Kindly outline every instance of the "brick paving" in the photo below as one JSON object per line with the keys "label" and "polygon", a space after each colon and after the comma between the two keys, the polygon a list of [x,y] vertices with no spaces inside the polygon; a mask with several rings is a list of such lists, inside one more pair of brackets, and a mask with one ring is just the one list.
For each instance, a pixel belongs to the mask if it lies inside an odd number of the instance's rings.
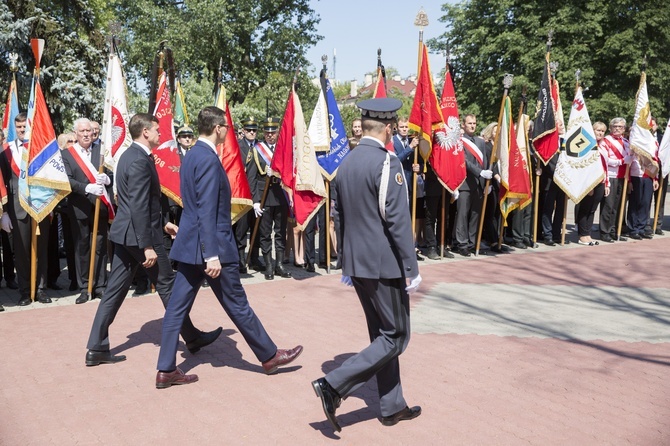
{"label": "brick paving", "polygon": [[0,288],[0,302],[8,307],[0,316],[0,375],[0,445],[33,445],[227,444],[366,444],[457,445],[487,444],[504,445],[670,445],[670,385],[667,379],[670,362],[670,296],[665,255],[670,249],[670,235],[650,240],[587,247],[574,244],[474,258],[422,262],[420,269],[424,280],[420,292],[412,298],[412,339],[401,359],[404,393],[409,403],[423,406],[421,417],[389,428],[380,425],[375,383],[369,382],[343,403],[337,414],[344,431],[333,433],[309,384],[367,344],[364,318],[354,292],[339,283],[339,273],[311,275],[291,268],[297,278],[266,282],[257,274],[243,281],[253,307],[280,348],[302,343],[306,350],[293,366],[267,377],[208,289],[202,289],[191,313],[195,324],[205,331],[223,325],[223,337],[196,355],[190,355],[181,344],[177,363],[186,371],[200,375],[199,383],[162,390],[153,388],[163,309],[156,294],[127,299],[111,329],[112,352],[129,356],[123,364],[84,367],[85,345],[97,302],[72,306],[76,294],[61,292],[53,304],[15,308],[16,294]]}

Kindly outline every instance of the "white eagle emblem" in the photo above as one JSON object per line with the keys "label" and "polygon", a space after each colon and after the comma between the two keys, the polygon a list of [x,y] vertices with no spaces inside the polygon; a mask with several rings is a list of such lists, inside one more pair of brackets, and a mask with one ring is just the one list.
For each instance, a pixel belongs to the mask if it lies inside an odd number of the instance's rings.
{"label": "white eagle emblem", "polygon": [[451,116],[447,119],[447,124],[439,130],[435,132],[435,139],[438,146],[444,150],[452,151],[453,155],[457,155],[463,148],[461,138],[461,130],[458,118]]}

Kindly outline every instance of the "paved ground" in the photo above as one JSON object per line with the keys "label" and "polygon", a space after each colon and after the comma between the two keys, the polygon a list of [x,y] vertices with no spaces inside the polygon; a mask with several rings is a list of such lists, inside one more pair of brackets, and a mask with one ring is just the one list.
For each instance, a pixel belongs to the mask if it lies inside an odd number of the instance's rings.
{"label": "paved ground", "polygon": [[156,391],[154,383],[162,307],[156,294],[127,299],[110,331],[114,352],[129,356],[123,364],[84,367],[85,343],[98,302],[72,306],[75,295],[65,295],[50,305],[34,304],[26,308],[12,307],[16,295],[2,287],[0,301],[8,307],[0,316],[0,376],[0,445],[177,444],[328,444],[338,441],[346,444],[469,445],[663,445],[670,444],[670,294],[665,253],[670,250],[670,235],[650,240],[587,247],[574,244],[461,259],[423,262],[420,267],[424,282],[412,301],[412,339],[401,359],[404,392],[409,403],[423,406],[421,418],[389,428],[381,425],[374,382],[369,383],[344,402],[338,413],[344,431],[334,435],[309,384],[367,344],[365,324],[354,291],[339,284],[339,273],[310,275],[292,268],[297,278],[268,282],[257,277],[244,280],[251,304],[280,348],[302,343],[306,349],[295,365],[267,377],[208,289],[202,289],[191,313],[196,325],[208,331],[222,324],[225,335],[195,356],[180,347],[178,362],[183,369],[201,376],[198,384]]}

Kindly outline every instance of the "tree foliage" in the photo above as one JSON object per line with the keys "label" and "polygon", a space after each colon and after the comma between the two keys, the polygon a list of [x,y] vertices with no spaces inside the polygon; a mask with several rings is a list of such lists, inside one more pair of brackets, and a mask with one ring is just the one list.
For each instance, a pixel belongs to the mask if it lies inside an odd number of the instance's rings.
{"label": "tree foliage", "polygon": [[447,25],[447,32],[427,43],[432,50],[443,52],[447,46],[454,57],[452,61],[455,69],[455,87],[461,111],[479,114],[480,122],[497,120],[502,90],[503,73],[515,74],[514,85],[510,95],[517,103],[523,86],[527,86],[532,116],[542,74],[548,30],[554,30],[550,59],[560,64],[556,76],[562,87],[561,96],[566,116],[573,97],[576,69],[581,70],[582,85],[587,88],[585,96],[592,120],[608,121],[615,116],[624,116],[630,123],[634,110],[634,101],[640,78],[640,67],[645,54],[647,58],[647,77],[652,113],[664,118],[670,111],[670,61],[666,56],[670,40],[670,10],[657,1],[639,2],[628,0],[541,0],[533,2],[518,0],[473,0],[454,5],[444,4],[441,9],[446,14],[439,20]]}

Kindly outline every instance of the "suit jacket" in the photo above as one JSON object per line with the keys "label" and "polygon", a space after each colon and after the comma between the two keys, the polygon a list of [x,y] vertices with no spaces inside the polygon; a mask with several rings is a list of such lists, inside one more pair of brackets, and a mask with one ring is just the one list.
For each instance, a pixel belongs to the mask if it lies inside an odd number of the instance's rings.
{"label": "suit jacket", "polygon": [[121,156],[116,168],[115,178],[117,190],[117,201],[118,207],[114,221],[110,229],[109,238],[112,242],[129,246],[136,246],[142,249],[163,243],[163,235],[164,217],[161,206],[161,192],[159,180],[152,155],[147,155],[143,148],[134,142]]}
{"label": "suit jacket", "polygon": [[340,216],[340,231],[338,243],[342,243],[342,255],[343,275],[370,279],[412,277],[418,275],[418,266],[414,246],[408,202],[407,190],[401,165],[396,156],[390,156],[390,171],[386,202],[386,221],[383,220],[379,212],[378,199],[383,165],[387,152],[385,148],[374,140],[363,138],[355,149],[347,156],[338,170],[337,193],[337,209]]}
{"label": "suit jacket", "polygon": [[230,183],[218,157],[204,141],[198,140],[185,156],[180,171],[180,186],[184,206],[178,234],[171,249],[170,258],[179,262],[194,265],[204,264],[207,258],[218,257],[221,263],[238,263],[239,259],[237,247],[232,228],[231,215],[231,194]]}
{"label": "suit jacket", "polygon": [[[16,176],[11,168],[11,153],[9,147],[11,145],[16,145],[18,141],[13,141],[7,144],[7,149],[2,151],[0,158],[0,165],[8,194],[8,202],[5,206],[7,212],[11,218],[21,220],[26,218],[28,214],[27,213],[20,204],[19,193],[18,176]],[[20,165],[21,160],[15,160],[17,165]]]}
{"label": "suit jacket", "polygon": [[[68,196],[68,210],[72,216],[77,219],[85,219],[94,216],[94,208],[97,196],[86,193],[85,189],[87,185],[91,184],[88,178],[73,156],[70,151],[66,149],[61,151],[61,153],[72,191]],[[93,145],[91,148],[91,162],[97,171],[100,164],[100,145]],[[101,218],[107,219],[108,214],[107,207],[101,202]],[[105,168],[104,171],[112,181],[113,176],[112,172]],[[112,183],[108,186],[106,186],[109,196],[112,197]]]}
{"label": "suit jacket", "polygon": [[[267,165],[262,157],[258,152],[258,150],[255,146],[252,152],[252,159],[247,168],[247,176],[249,180],[249,184],[251,189],[252,197],[254,203],[260,203],[265,188]],[[288,204],[279,180],[275,177],[271,177],[268,191],[265,202],[265,206],[279,206]]]}
{"label": "suit jacket", "polygon": [[464,147],[466,167],[466,179],[459,188],[460,191],[473,191],[479,188],[483,190],[485,186],[486,180],[480,176],[481,171],[488,169],[488,160],[485,141],[481,137],[463,135],[463,138],[466,138],[475,143],[475,144],[481,151],[483,159],[483,165],[472,155],[468,149]]}

